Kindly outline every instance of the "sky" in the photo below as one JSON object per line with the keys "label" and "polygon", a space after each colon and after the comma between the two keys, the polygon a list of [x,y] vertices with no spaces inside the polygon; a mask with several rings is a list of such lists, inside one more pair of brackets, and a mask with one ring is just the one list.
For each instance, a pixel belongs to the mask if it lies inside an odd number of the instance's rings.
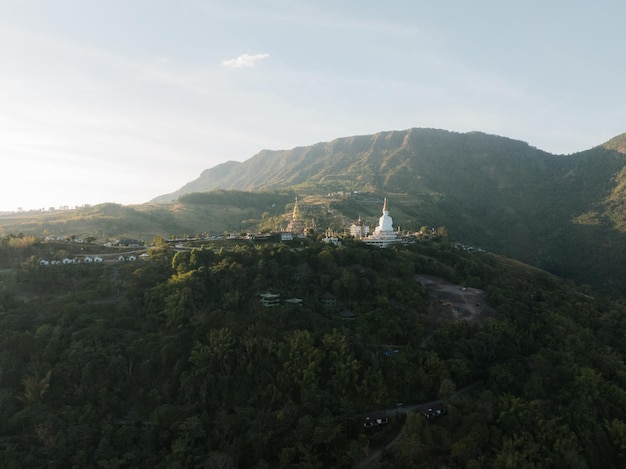
{"label": "sky", "polygon": [[245,161],[263,149],[288,149],[342,137],[418,127],[437,128],[460,132],[479,131],[525,141],[533,146],[559,155],[590,149],[626,131],[626,41],[622,38],[626,4],[621,0],[476,0],[304,1],[277,0],[221,1],[199,0],[0,0],[0,212],[103,203],[139,204],[175,190],[199,176],[202,171],[229,160]]}

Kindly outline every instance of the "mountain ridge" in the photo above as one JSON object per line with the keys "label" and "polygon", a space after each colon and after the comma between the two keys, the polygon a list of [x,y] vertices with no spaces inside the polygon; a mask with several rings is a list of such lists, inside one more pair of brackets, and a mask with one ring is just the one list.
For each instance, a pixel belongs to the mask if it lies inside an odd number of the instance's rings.
{"label": "mountain ridge", "polygon": [[603,147],[608,149],[617,151],[621,153],[626,153],[626,133],[623,133],[609,140],[602,145]]}
{"label": "mountain ridge", "polygon": [[[443,154],[450,153],[450,142],[456,145],[455,152],[463,152],[462,144],[457,137],[463,138],[470,144],[476,140],[498,140],[541,152],[525,142],[475,131],[462,133],[438,129],[412,128],[400,131],[392,130],[369,135],[360,135],[337,138],[328,142],[321,142],[308,146],[298,146],[288,150],[263,150],[243,162],[231,162],[223,163],[203,171],[200,177],[185,185],[175,192],[157,197],[152,202],[169,202],[186,193],[202,190],[225,189],[252,191],[283,188],[302,183],[311,178],[321,179],[338,173],[347,177],[353,177],[362,182],[368,175],[372,184],[379,183],[375,175],[392,167],[393,160],[403,153],[416,148],[437,148],[444,144]],[[350,164],[346,166],[346,158],[350,159]],[[391,157],[391,161],[384,157]],[[297,177],[296,172],[302,175]]]}
{"label": "mountain ridge", "polygon": [[[206,170],[193,183],[194,190],[209,191],[218,189],[252,191],[291,190],[300,194],[324,194],[334,192],[388,194],[396,198],[395,210],[401,210],[402,218],[394,218],[403,226],[446,226],[457,238],[567,277],[575,277],[582,281],[592,281],[598,271],[597,260],[606,264],[604,270],[614,269],[622,275],[619,260],[626,256],[626,209],[626,133],[587,150],[567,155],[556,155],[539,149],[523,141],[476,131],[463,133],[437,129],[413,128],[401,131],[388,131],[342,138],[287,150],[263,150],[242,163],[222,165]],[[370,209],[354,198],[336,205],[345,215],[368,214]]]}
{"label": "mountain ridge", "polygon": [[620,151],[625,135],[618,136],[601,145],[571,155],[554,155],[518,140],[476,132],[462,133],[433,129],[411,129],[342,138],[305,147],[276,151],[264,150],[245,162],[227,162],[204,171],[200,177],[184,186],[191,192],[168,203],[151,203],[127,207],[107,205],[81,208],[71,211],[14,214],[0,217],[0,232],[40,235],[45,232],[108,240],[124,237],[150,240],[156,233],[167,237],[206,232],[214,234],[272,231],[285,226],[296,195],[306,209],[304,216],[322,230],[329,228],[341,234],[359,216],[372,226],[378,218],[383,197],[387,195],[396,227],[418,231],[422,226],[445,227],[454,239],[543,269],[557,275],[607,291],[626,293],[626,271],[623,267],[626,256],[626,154]]}

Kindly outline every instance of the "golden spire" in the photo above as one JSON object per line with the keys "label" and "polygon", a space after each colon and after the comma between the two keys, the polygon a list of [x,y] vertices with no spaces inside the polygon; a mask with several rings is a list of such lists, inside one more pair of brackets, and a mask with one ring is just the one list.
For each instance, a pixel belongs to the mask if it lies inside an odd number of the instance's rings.
{"label": "golden spire", "polygon": [[388,210],[387,205],[387,199],[385,196],[384,200],[383,211],[387,211]]}
{"label": "golden spire", "polygon": [[298,199],[296,195],[295,201],[292,218],[294,219],[292,220],[296,220],[300,219],[300,213],[298,205]]}

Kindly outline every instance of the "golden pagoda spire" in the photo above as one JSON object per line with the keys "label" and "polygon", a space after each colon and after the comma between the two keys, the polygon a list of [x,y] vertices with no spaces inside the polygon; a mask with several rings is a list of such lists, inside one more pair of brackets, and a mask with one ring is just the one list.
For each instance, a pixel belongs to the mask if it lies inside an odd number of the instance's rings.
{"label": "golden pagoda spire", "polygon": [[295,201],[292,218],[294,220],[299,220],[300,218],[300,213],[298,205],[298,199],[296,195]]}
{"label": "golden pagoda spire", "polygon": [[384,200],[383,211],[387,211],[388,210],[387,205],[387,199],[385,196]]}

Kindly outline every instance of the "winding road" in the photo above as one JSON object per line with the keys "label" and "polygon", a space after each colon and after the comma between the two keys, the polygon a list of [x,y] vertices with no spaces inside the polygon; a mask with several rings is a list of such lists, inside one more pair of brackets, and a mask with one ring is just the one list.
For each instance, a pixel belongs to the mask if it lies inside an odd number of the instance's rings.
{"label": "winding road", "polygon": [[[382,455],[383,451],[391,449],[394,446],[404,437],[404,428],[402,428],[400,432],[387,444],[382,448],[377,449],[371,452],[369,455],[354,466],[355,468],[364,469],[369,467]],[[406,415],[419,409],[426,408],[442,403],[441,399],[432,401],[406,406],[396,408],[377,411],[371,413],[385,413],[388,415],[392,415],[393,413]],[[483,382],[477,381],[455,392],[451,397],[451,399],[467,393],[479,386]]]}

